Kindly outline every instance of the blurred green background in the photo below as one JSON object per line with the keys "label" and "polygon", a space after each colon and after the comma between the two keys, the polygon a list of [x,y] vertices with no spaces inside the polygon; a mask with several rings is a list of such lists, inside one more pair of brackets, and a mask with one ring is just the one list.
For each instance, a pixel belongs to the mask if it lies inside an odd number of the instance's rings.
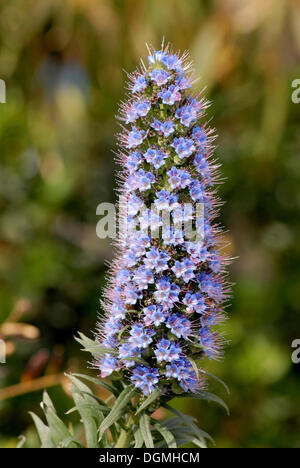
{"label": "blurred green background", "polygon": [[219,134],[216,154],[220,158],[225,181],[219,192],[226,201],[220,219],[229,231],[228,238],[231,242],[231,255],[238,258],[229,270],[235,285],[224,333],[229,342],[223,362],[202,364],[229,384],[230,396],[214,383],[210,388],[224,397],[231,409],[230,418],[214,405],[192,401],[180,402],[181,408],[197,416],[201,427],[212,434],[218,447],[300,447],[300,365],[291,364],[292,340],[300,337],[299,305],[300,301],[300,220],[299,105],[292,103],[292,81],[300,76],[300,5],[298,0],[61,0],[9,0],[0,2],[0,78],[7,82],[6,104],[0,104],[0,337],[7,342],[7,363],[0,366],[0,447],[15,447],[20,433],[27,437],[27,447],[38,444],[28,411],[40,412],[41,389],[47,387],[61,415],[71,406],[63,370],[86,370],[88,356],[81,352],[73,337],[78,329],[87,334],[95,327],[101,293],[105,282],[106,262],[112,258],[112,244],[96,237],[96,207],[102,201],[115,201],[115,173],[117,166],[113,159],[118,127],[114,117],[120,100],[124,97],[125,70],[132,71],[146,54],[145,41],[159,48],[163,36],[177,49],[190,51],[199,80],[194,91],[206,87],[207,97],[213,102],[207,116]]}

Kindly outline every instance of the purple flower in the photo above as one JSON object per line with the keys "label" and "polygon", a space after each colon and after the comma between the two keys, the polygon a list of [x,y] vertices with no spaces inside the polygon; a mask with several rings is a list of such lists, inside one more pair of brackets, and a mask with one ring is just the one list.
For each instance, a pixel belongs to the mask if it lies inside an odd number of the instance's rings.
{"label": "purple flower", "polygon": [[138,180],[138,188],[140,191],[144,191],[150,189],[152,184],[155,182],[155,177],[151,172],[147,172],[142,169],[141,169],[137,172]]}
{"label": "purple flower", "polygon": [[161,130],[164,135],[166,138],[173,133],[175,129],[174,124],[172,121],[165,121],[161,126]]}
{"label": "purple flower", "polygon": [[128,156],[128,158],[126,162],[126,166],[131,173],[137,170],[142,160],[142,157],[140,153],[138,152],[131,152]]}
{"label": "purple flower", "polygon": [[167,327],[170,328],[172,333],[179,338],[181,338],[188,339],[191,334],[191,324],[189,320],[185,317],[182,316],[178,314],[174,315],[171,315],[168,319],[166,323]]}
{"label": "purple flower", "polygon": [[148,285],[154,282],[154,277],[151,271],[146,269],[142,266],[136,270],[134,277],[134,280],[139,290],[143,290],[148,288]]}
{"label": "purple flower", "polygon": [[199,275],[198,281],[199,285],[199,286],[202,292],[206,293],[208,296],[217,302],[221,302],[223,298],[223,290],[222,286],[215,275],[214,275],[210,273],[204,272]]}
{"label": "purple flower", "polygon": [[166,339],[162,339],[157,343],[157,347],[154,351],[155,357],[156,355],[157,362],[161,363],[159,362],[165,361],[170,362],[178,360],[182,351],[180,346],[174,342],[170,342],[172,341]]}
{"label": "purple flower", "polygon": [[149,368],[143,365],[138,365],[134,370],[131,377],[131,381],[134,383],[135,387],[141,389],[146,397],[150,395],[159,381],[159,373],[158,369],[153,368]]}
{"label": "purple flower", "polygon": [[130,336],[128,340],[130,344],[134,347],[141,348],[145,348],[152,342],[152,338],[155,333],[153,330],[149,329],[145,329],[142,324],[138,323],[135,323],[132,327],[130,331]]}
{"label": "purple flower", "polygon": [[182,63],[177,54],[173,54],[171,55],[165,55],[162,59],[163,64],[168,68],[168,69],[173,70],[181,71],[182,67]]}
{"label": "purple flower", "polygon": [[175,114],[176,118],[180,119],[180,123],[187,127],[188,127],[197,120],[199,104],[197,101],[197,103],[193,103],[188,105],[185,105],[177,109],[176,113]]}
{"label": "purple flower", "polygon": [[144,321],[147,326],[154,324],[156,326],[158,326],[165,321],[166,316],[161,306],[153,305],[146,307],[143,309],[144,315]]}
{"label": "purple flower", "polygon": [[157,131],[160,132],[162,131],[161,127],[162,125],[160,121],[158,119],[154,118],[153,119],[152,125],[151,123],[150,126]]}
{"label": "purple flower", "polygon": [[197,126],[193,128],[192,133],[193,138],[195,141],[198,147],[202,148],[206,145],[207,139],[206,133],[205,133],[204,129],[199,127],[200,126]]}
{"label": "purple flower", "polygon": [[165,159],[167,155],[159,150],[151,148],[148,148],[148,149],[144,155],[145,158],[148,163],[154,166],[155,169],[159,169],[164,163]]}
{"label": "purple flower", "polygon": [[161,62],[165,56],[165,53],[162,51],[155,51],[152,55],[148,56],[149,63],[155,65],[156,62]]}
{"label": "purple flower", "polygon": [[178,207],[178,196],[176,195],[171,194],[170,192],[165,190],[161,190],[161,191],[157,193],[157,197],[154,203],[155,206],[157,210],[164,210],[171,211]]}
{"label": "purple flower", "polygon": [[[128,343],[124,343],[120,345],[119,350],[119,357],[124,363],[125,367],[129,368],[135,366],[135,362],[132,358],[137,357],[138,358],[142,357],[141,356],[141,350],[138,348],[132,346],[132,345]],[[128,358],[131,358],[129,361]]]}
{"label": "purple flower", "polygon": [[186,77],[184,73],[178,73],[177,75],[177,79],[176,83],[178,87],[180,90],[184,90],[190,88],[191,88],[191,83],[189,79],[187,78]]}
{"label": "purple flower", "polygon": [[194,180],[190,185],[189,187],[190,195],[193,200],[197,202],[203,202],[203,201],[205,194],[204,189],[204,185],[199,182],[201,181],[197,180]]}
{"label": "purple flower", "polygon": [[159,86],[166,84],[170,77],[169,73],[166,70],[162,69],[153,69],[149,76],[150,76],[153,81]]}
{"label": "purple flower", "polygon": [[120,160],[122,169],[119,188],[122,226],[117,240],[118,254],[111,268],[109,283],[104,295],[103,306],[104,318],[99,325],[98,340],[108,352],[95,362],[102,376],[108,376],[115,371],[122,370],[123,385],[132,384],[147,397],[156,387],[164,394],[172,396],[177,384],[186,392],[196,392],[202,384],[191,363],[194,355],[198,356],[202,348],[202,355],[211,358],[219,356],[220,337],[213,328],[223,320],[222,308],[225,297],[224,276],[226,260],[219,252],[219,229],[215,219],[215,192],[214,188],[217,165],[211,158],[210,130],[199,120],[208,104],[189,95],[191,77],[185,55],[172,54],[167,46],[161,50],[150,52],[148,65],[143,64],[131,79],[131,96],[126,104],[122,104],[122,117],[128,126],[121,136]]}
{"label": "purple flower", "polygon": [[218,356],[219,352],[218,348],[215,334],[213,333],[209,327],[204,327],[199,330],[199,342],[204,349],[204,353],[208,356],[209,359],[211,359]]}
{"label": "purple flower", "polygon": [[147,82],[144,76],[140,75],[136,78],[136,79],[132,88],[132,93],[134,93],[142,91],[147,87]]}
{"label": "purple flower", "polygon": [[191,180],[190,174],[187,171],[178,169],[176,167],[172,167],[167,173],[169,177],[168,181],[172,189],[183,189],[187,187],[190,184]]}
{"label": "purple flower", "polygon": [[199,382],[190,362],[186,358],[182,358],[169,365],[166,366],[166,377],[176,378],[179,382],[180,386],[186,391],[196,392],[199,387]]}
{"label": "purple flower", "polygon": [[146,268],[155,269],[156,273],[160,273],[165,270],[168,269],[168,261],[170,257],[167,253],[163,251],[159,251],[159,250],[153,247],[152,246],[151,250],[146,253],[146,257],[144,261]]}
{"label": "purple flower", "polygon": [[191,155],[195,150],[195,148],[193,140],[186,138],[186,139],[182,137],[178,138],[174,138],[173,143],[170,145],[174,148],[180,159],[182,159]]}
{"label": "purple flower", "polygon": [[125,287],[123,292],[124,294],[124,298],[125,304],[127,304],[134,305],[137,301],[139,297],[138,292],[133,284],[129,283],[127,283]]}
{"label": "purple flower", "polygon": [[108,376],[114,371],[118,370],[119,368],[119,363],[117,359],[111,355],[110,354],[106,354],[100,361],[100,363],[101,377],[104,378]]}
{"label": "purple flower", "polygon": [[135,193],[132,193],[129,198],[127,204],[127,212],[128,216],[133,216],[135,215],[145,207],[144,203],[143,202]]}
{"label": "purple flower", "polygon": [[165,104],[172,105],[176,102],[181,100],[181,95],[179,91],[179,88],[173,84],[167,88],[163,88],[163,90],[157,95],[163,100],[161,101]]}
{"label": "purple flower", "polygon": [[134,122],[137,118],[146,116],[151,108],[151,102],[149,101],[137,101],[132,104],[128,110],[126,116],[126,124]]}
{"label": "purple flower", "polygon": [[127,148],[130,148],[128,149],[134,148],[140,145],[146,137],[147,135],[145,131],[146,130],[139,130],[135,127],[133,127],[131,132],[129,132],[127,139]]}
{"label": "purple flower", "polygon": [[156,290],[154,294],[156,301],[160,304],[166,309],[173,308],[174,303],[178,301],[180,289],[175,283],[171,283],[169,279],[162,277],[156,284]]}

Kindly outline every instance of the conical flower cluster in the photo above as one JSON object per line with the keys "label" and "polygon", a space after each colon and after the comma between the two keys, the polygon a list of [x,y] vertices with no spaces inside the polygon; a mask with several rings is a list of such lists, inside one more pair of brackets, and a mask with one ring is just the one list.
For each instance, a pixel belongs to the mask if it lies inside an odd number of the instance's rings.
{"label": "conical flower cluster", "polygon": [[189,94],[192,85],[190,65],[186,55],[173,54],[167,46],[159,51],[150,51],[147,66],[142,62],[139,70],[130,76],[128,101],[122,105],[121,118],[125,121],[121,138],[120,160],[122,165],[119,190],[126,209],[123,219],[126,229],[118,241],[118,254],[110,272],[110,278],[103,303],[105,313],[98,326],[97,339],[108,351],[95,363],[103,378],[119,372],[123,379],[148,395],[158,386],[163,393],[196,392],[204,384],[194,362],[201,357],[218,358],[222,339],[214,327],[224,319],[223,306],[228,287],[224,279],[226,260],[221,253],[221,232],[214,220],[220,203],[214,192],[214,186],[218,181],[216,172],[218,167],[212,157],[212,133],[205,124],[201,123],[207,106],[206,100]]}

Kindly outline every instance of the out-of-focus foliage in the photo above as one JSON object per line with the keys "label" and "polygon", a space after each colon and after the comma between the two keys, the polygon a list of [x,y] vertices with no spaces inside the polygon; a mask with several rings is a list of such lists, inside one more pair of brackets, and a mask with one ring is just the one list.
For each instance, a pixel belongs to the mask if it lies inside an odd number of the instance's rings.
{"label": "out-of-focus foliage", "polygon": [[126,78],[123,69],[134,70],[140,55],[145,55],[145,41],[159,47],[163,35],[177,49],[190,49],[197,75],[203,77],[195,86],[196,91],[204,87],[212,105],[208,113],[219,134],[217,154],[222,162],[225,182],[219,190],[226,202],[220,219],[230,232],[231,256],[239,256],[230,271],[235,284],[229,319],[223,333],[230,341],[224,362],[208,363],[210,370],[229,384],[232,395],[225,397],[231,409],[230,418],[217,408],[194,400],[179,401],[177,407],[198,417],[202,427],[213,435],[218,447],[300,447],[300,366],[291,363],[292,340],[300,337],[299,303],[300,227],[299,215],[300,203],[299,123],[300,105],[291,102],[292,81],[300,76],[300,9],[298,0],[65,0],[7,0],[0,3],[0,78],[7,82],[6,104],[0,104],[0,287],[0,337],[7,340],[7,364],[0,364],[0,446],[16,446],[18,434],[25,433],[27,446],[38,446],[28,411],[40,412],[41,389],[46,386],[61,415],[70,404],[69,391],[62,371],[85,369],[87,363],[72,336],[79,329],[85,333],[94,328],[106,268],[104,262],[112,257],[111,242],[96,237],[96,206],[102,201],[115,201],[115,165],[112,154],[116,146],[115,134],[118,128],[114,118]]}

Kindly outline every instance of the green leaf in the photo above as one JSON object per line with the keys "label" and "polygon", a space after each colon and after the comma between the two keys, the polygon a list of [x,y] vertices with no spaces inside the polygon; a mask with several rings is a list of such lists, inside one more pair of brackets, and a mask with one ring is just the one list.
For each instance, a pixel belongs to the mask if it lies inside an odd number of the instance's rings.
{"label": "green leaf", "polygon": [[135,444],[134,448],[142,448],[144,443],[140,428],[141,427],[136,427],[134,431],[134,434]]}
{"label": "green leaf", "polygon": [[55,412],[56,414],[56,411],[51,399],[50,398],[47,392],[45,390],[43,393],[43,404],[44,404],[48,407],[52,409],[54,413]]}
{"label": "green leaf", "polygon": [[83,333],[79,333],[80,337],[81,338],[75,337],[76,341],[80,343],[83,347],[83,350],[90,353],[94,356],[99,356],[107,354],[112,354],[117,355],[118,353],[117,351],[111,348],[107,348],[96,342],[96,341],[86,337]]}
{"label": "green leaf", "polygon": [[166,404],[164,407],[177,416],[178,416],[191,431],[192,435],[193,434],[202,441],[204,442],[205,437],[206,438],[210,440],[210,441],[214,443],[214,442],[210,435],[204,431],[199,428],[194,422],[194,418],[189,417],[189,416],[184,414],[178,410]]}
{"label": "green leaf", "polygon": [[221,384],[225,389],[229,396],[230,393],[230,390],[226,383],[221,379],[213,374],[211,374],[207,372],[202,370],[202,374],[203,372],[205,376],[206,374],[207,376],[212,378]]}
{"label": "green leaf", "polygon": [[97,425],[95,421],[98,411],[102,415],[101,411],[93,396],[91,391],[88,386],[87,386],[74,376],[68,374],[68,377],[73,384],[72,395],[77,408],[82,420],[85,430],[86,440],[88,448],[98,448]]}
{"label": "green leaf", "polygon": [[48,426],[44,424],[42,420],[36,415],[30,411],[29,415],[30,414],[33,420],[37,430],[41,443],[41,448],[55,448],[55,446],[52,441],[50,435],[50,430]]}
{"label": "green leaf", "polygon": [[153,426],[155,430],[156,429],[158,431],[165,441],[169,449],[170,448],[177,448],[176,440],[175,440],[174,436],[171,431],[169,431],[167,427],[163,424],[159,422],[156,421]]}
{"label": "green leaf", "polygon": [[121,393],[116,400],[109,414],[103,421],[99,429],[99,436],[100,441],[105,431],[121,417],[123,413],[125,408],[135,393],[135,389],[131,386],[127,386]]}
{"label": "green leaf", "polygon": [[225,402],[219,397],[216,395],[210,392],[202,390],[203,391],[199,391],[196,393],[184,393],[180,395],[176,396],[177,397],[181,398],[183,397],[187,398],[199,399],[217,403],[218,404],[225,409],[228,415],[229,415],[229,409]]}
{"label": "green leaf", "polygon": [[150,419],[148,415],[144,413],[140,418],[139,423],[142,438],[143,438],[146,448],[154,448],[154,446],[150,428]]}
{"label": "green leaf", "polygon": [[55,447],[76,447],[77,445],[72,435],[68,429],[62,421],[57,415],[52,402],[46,391],[44,393],[42,407],[45,413],[46,418],[50,431],[50,437]]}
{"label": "green leaf", "polygon": [[158,386],[147,398],[141,405],[136,412],[136,416],[138,414],[146,408],[152,403],[160,396],[162,391],[161,390]]}
{"label": "green leaf", "polygon": [[175,438],[177,445],[179,446],[183,444],[194,442],[196,440],[198,440],[197,446],[201,446],[201,448],[206,448],[205,438],[210,439],[213,443],[213,441],[207,433],[198,428],[198,431],[200,431],[202,436],[200,440],[198,432],[198,438],[195,434],[194,427],[188,426],[187,423],[188,422],[192,424],[194,422],[194,418],[188,415],[185,415],[186,419],[185,420],[176,416],[168,419],[163,423],[173,434]]}
{"label": "green leaf", "polygon": [[100,379],[95,378],[87,375],[78,373],[74,373],[73,375],[77,377],[80,377],[97,385],[99,385],[101,386],[112,393],[116,396],[120,395],[119,394],[119,392],[113,385],[106,382]]}

